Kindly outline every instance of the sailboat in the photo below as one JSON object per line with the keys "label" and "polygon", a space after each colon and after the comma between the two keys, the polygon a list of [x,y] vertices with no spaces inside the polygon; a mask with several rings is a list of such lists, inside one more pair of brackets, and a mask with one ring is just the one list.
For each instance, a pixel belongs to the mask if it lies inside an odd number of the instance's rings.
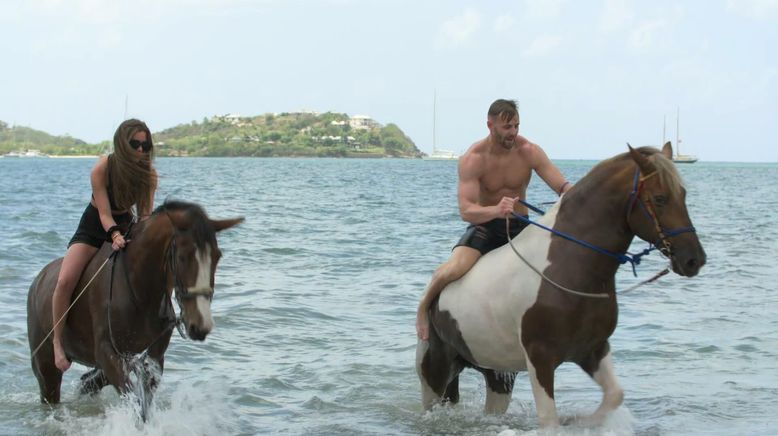
{"label": "sailboat", "polygon": [[[676,128],[676,133],[675,154],[672,160],[676,163],[693,163],[698,160],[696,156],[692,155],[685,155],[680,153],[680,146],[681,140],[679,134],[679,108],[677,109]],[[662,143],[665,144],[665,129],[663,124],[663,139]]]}
{"label": "sailboat", "polygon": [[459,155],[452,151],[442,149],[438,149],[436,145],[436,93],[433,100],[433,142],[432,153],[423,157],[423,159],[428,160],[459,160]]}

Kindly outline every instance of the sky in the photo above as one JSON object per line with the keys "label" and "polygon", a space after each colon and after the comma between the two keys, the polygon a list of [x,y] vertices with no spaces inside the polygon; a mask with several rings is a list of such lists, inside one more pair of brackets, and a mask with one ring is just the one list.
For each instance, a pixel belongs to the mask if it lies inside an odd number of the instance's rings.
{"label": "sky", "polygon": [[664,136],[675,144],[678,112],[682,153],[695,155],[703,161],[778,162],[778,141],[772,136],[778,115],[778,0],[690,0],[684,1],[580,0],[134,0],[0,0],[0,120],[90,142],[107,141],[126,114],[146,121],[153,132],[220,114],[254,115],[301,111],[333,112],[370,116],[382,124],[396,123],[424,153],[432,150],[434,129],[437,147],[461,153],[488,133],[485,113],[496,98],[517,99],[521,116],[520,133],[543,148],[552,159],[603,159],[625,151],[627,145],[659,145]]}

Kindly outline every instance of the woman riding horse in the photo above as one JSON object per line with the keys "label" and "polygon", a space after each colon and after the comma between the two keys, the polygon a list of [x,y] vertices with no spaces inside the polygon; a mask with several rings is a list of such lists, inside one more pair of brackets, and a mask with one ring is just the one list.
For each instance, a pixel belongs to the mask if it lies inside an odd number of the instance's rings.
{"label": "woman riding horse", "polygon": [[528,371],[541,427],[559,425],[554,398],[554,370],[564,362],[575,362],[602,387],[603,402],[589,419],[597,423],[623,402],[623,393],[614,373],[608,339],[616,327],[617,313],[615,274],[634,236],[654,244],[671,260],[673,271],[688,278],[696,275],[705,262],[705,254],[689,218],[685,203],[685,191],[671,159],[672,149],[668,142],[661,151],[646,146],[605,161],[596,166],[568,192],[537,223],[543,226],[530,226],[506,245],[487,254],[461,279],[449,285],[430,310],[431,329],[429,341],[418,341],[416,365],[422,388],[422,403],[427,409],[439,401],[458,401],[458,376],[465,367],[475,368],[485,376],[487,389],[485,411],[504,413],[509,404],[517,371]]}
{"label": "woman riding horse", "polygon": [[78,228],[70,242],[60,270],[53,296],[52,313],[54,325],[53,340],[55,366],[63,372],[70,368],[71,363],[62,346],[62,334],[73,290],[86,265],[106,240],[110,241],[114,250],[119,250],[125,247],[126,242],[122,233],[132,221],[132,208],[136,205],[139,218],[149,216],[153,206],[157,180],[156,172],[152,165],[154,154],[151,132],[143,121],[131,119],[121,123],[114,134],[114,152],[107,156],[100,157],[91,172],[92,198],[83,213]]}
{"label": "woman riding horse", "polygon": [[[115,252],[106,244],[91,260],[78,283],[79,294],[75,298],[62,335],[64,352],[74,361],[98,370],[86,374],[82,388],[83,392],[96,392],[109,383],[124,394],[131,388],[128,373],[136,356],[147,356],[163,371],[164,357],[174,327],[179,326],[191,339],[204,340],[214,325],[210,307],[213,298],[215,270],[221,255],[215,233],[240,223],[244,218],[211,220],[198,205],[181,202],[165,202],[149,218],[131,229],[132,242],[123,250]],[[43,268],[31,285],[28,298],[28,334],[32,355],[32,368],[40,386],[41,401],[49,403],[59,403],[62,371],[55,366],[53,348],[47,336],[52,329],[51,302],[62,259],[57,259]],[[143,381],[143,393],[150,393],[157,384],[156,378]],[[174,292],[182,316],[177,321],[171,301]]]}

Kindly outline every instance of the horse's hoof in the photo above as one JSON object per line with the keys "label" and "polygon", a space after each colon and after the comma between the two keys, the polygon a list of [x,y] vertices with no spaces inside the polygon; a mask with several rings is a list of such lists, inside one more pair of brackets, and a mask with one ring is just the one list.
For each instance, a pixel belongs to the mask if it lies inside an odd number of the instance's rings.
{"label": "horse's hoof", "polygon": [[108,382],[101,369],[95,368],[83,374],[80,378],[81,385],[79,391],[81,395],[93,395],[98,393]]}

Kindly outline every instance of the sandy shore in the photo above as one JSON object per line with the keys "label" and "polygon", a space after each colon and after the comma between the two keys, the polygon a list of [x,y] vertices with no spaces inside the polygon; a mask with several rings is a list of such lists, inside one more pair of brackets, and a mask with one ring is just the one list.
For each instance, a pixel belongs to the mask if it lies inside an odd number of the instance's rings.
{"label": "sandy shore", "polygon": [[63,158],[61,159],[70,158],[97,158],[100,156],[96,155],[51,155],[48,157],[55,158]]}

